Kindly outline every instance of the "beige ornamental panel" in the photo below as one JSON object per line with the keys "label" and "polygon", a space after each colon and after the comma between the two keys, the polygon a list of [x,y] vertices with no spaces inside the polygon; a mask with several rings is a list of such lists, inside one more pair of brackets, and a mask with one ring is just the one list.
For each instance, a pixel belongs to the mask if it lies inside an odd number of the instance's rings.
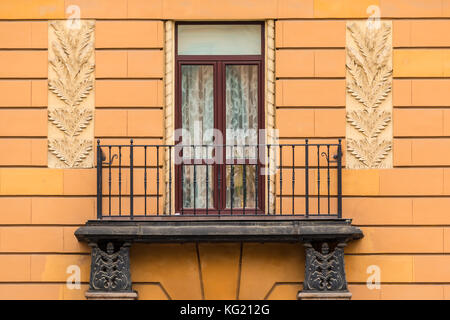
{"label": "beige ornamental panel", "polygon": [[95,109],[94,88],[94,71],[95,67],[94,40],[95,22],[86,20],[68,21],[60,20],[58,21],[50,21],[48,27],[49,58],[48,71],[48,167],[53,168],[93,168],[94,160],[93,142],[94,138],[94,113]]}
{"label": "beige ornamental panel", "polygon": [[346,128],[347,150],[346,158],[347,168],[353,169],[370,168],[392,168],[393,163],[392,154],[393,135],[392,129],[392,22],[384,22],[352,21],[347,23],[346,46],[347,50],[346,61],[346,86],[347,90],[346,97]]}

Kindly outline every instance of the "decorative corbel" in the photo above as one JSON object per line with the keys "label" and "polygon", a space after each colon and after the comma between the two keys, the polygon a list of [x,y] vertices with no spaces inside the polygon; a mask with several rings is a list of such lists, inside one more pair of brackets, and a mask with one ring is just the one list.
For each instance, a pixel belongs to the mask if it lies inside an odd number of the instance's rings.
{"label": "decorative corbel", "polygon": [[351,293],[348,291],[345,273],[344,256],[344,247],[347,245],[345,241],[338,242],[332,247],[328,241],[318,241],[316,242],[304,242],[306,256],[305,263],[305,278],[303,288],[298,295],[298,299],[305,300],[313,300],[343,299],[347,300],[351,298]]}
{"label": "decorative corbel", "polygon": [[87,291],[86,296],[89,299],[128,299],[132,300],[137,298],[137,293],[132,290],[132,283],[130,269],[130,260],[129,253],[131,244],[127,242],[120,244],[109,241],[102,243],[96,243],[92,242],[88,244],[92,248],[91,259],[91,266],[89,290]]}

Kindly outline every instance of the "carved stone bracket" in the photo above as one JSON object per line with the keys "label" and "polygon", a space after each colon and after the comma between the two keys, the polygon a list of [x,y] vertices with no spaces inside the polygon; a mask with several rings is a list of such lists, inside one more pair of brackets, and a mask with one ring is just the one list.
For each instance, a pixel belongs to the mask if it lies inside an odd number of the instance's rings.
{"label": "carved stone bracket", "polygon": [[303,289],[298,296],[299,299],[350,299],[351,293],[348,291],[345,273],[344,258],[344,252],[345,242],[339,242],[335,244],[333,250],[330,242],[320,241],[315,242],[304,242],[305,252],[305,277]]}
{"label": "carved stone bracket", "polygon": [[108,241],[103,243],[88,243],[92,249],[91,258],[91,267],[89,291],[86,293],[86,297],[92,299],[133,299],[137,298],[137,294],[132,289],[132,283],[130,271],[130,263],[129,252],[131,244],[127,242],[119,244]]}

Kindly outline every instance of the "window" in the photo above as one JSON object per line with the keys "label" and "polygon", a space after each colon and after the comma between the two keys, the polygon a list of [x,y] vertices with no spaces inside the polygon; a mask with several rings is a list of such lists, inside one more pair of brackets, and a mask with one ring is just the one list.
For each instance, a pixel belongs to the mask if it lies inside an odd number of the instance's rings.
{"label": "window", "polygon": [[230,24],[210,23],[179,23],[176,27],[176,53],[175,114],[176,128],[183,132],[182,139],[174,140],[186,146],[182,150],[182,162],[176,165],[176,212],[184,214],[245,213],[252,214],[264,212],[264,179],[259,175],[261,164],[258,159],[259,144],[265,143],[259,136],[259,130],[264,128],[264,39],[262,23],[234,23]]}

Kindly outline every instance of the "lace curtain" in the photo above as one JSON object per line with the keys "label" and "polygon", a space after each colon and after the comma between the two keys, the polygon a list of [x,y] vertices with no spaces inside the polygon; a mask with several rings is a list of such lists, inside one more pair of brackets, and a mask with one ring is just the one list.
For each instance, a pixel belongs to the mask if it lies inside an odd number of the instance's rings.
{"label": "lace curtain", "polygon": [[[237,145],[226,149],[227,160],[231,160],[235,163],[243,159],[256,159],[257,151],[256,147],[245,147],[242,145],[257,145],[258,139],[258,66],[254,65],[228,65],[226,68],[226,145]],[[248,207],[248,208],[255,207],[255,201],[256,179],[255,175],[256,169],[256,165],[227,165],[226,170],[226,204],[227,208],[231,208],[231,196],[233,199],[233,208],[237,208]]]}
{"label": "lace curtain", "polygon": [[[258,65],[227,65],[226,70],[226,145],[252,144],[257,144],[258,114]],[[182,125],[184,129],[189,131],[190,140],[187,144],[197,144],[212,145],[212,137],[204,134],[208,129],[214,129],[214,71],[213,66],[205,65],[183,65],[181,70],[182,76],[181,82],[182,90]],[[183,208],[194,208],[194,200],[196,209],[206,208],[207,200],[209,208],[213,207],[213,186],[214,180],[212,167],[210,167],[207,174],[205,165],[197,165],[195,169],[190,165],[183,165]],[[231,185],[233,180],[233,208],[240,208],[244,207],[244,193],[245,195],[245,207],[250,208],[255,206],[256,174],[256,165],[247,166],[237,165],[226,165],[226,199],[227,207],[231,207]],[[242,148],[237,147],[226,150],[227,159],[256,159],[256,148]],[[184,157],[195,158],[205,157],[205,148],[198,147],[196,151],[192,150],[183,150]],[[246,183],[244,189],[244,170]]]}
{"label": "lace curtain", "polygon": [[[209,129],[214,129],[214,70],[212,65],[183,65],[182,68],[182,124],[183,128],[189,132],[190,140],[186,144],[201,144],[205,145],[212,144],[212,139],[207,137],[204,139],[203,134]],[[184,208],[194,208],[194,200],[196,208],[206,208],[206,198],[208,197],[208,207],[212,207],[213,203],[213,184],[212,167],[208,169],[208,196],[206,191],[206,166],[200,165],[196,165],[195,170],[193,165],[185,165],[183,168],[183,204]],[[189,158],[200,158],[204,150],[200,147],[193,150],[183,150],[183,156]]]}

